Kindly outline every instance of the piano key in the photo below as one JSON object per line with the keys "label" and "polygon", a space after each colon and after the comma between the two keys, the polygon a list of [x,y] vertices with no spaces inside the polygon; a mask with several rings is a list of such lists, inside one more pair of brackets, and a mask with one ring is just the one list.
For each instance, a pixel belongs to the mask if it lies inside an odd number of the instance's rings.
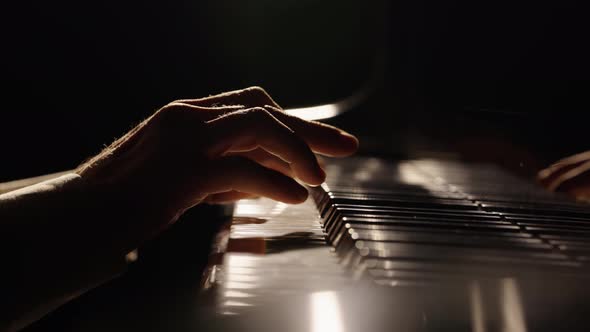
{"label": "piano key", "polygon": [[[403,270],[412,270],[421,271],[424,273],[431,273],[437,271],[463,273],[473,275],[485,275],[503,277],[517,273],[547,273],[547,266],[524,262],[521,264],[491,264],[488,262],[472,262],[469,264],[457,264],[441,261],[426,261],[404,260],[389,259],[370,257],[365,257],[363,264],[364,269]],[[583,266],[583,263],[572,261],[553,261],[551,272],[579,275],[579,268]]]}
{"label": "piano key", "polygon": [[444,199],[407,199],[394,197],[390,197],[366,195],[338,194],[330,195],[330,200],[332,204],[352,204],[365,205],[369,203],[374,206],[396,206],[422,208],[443,208],[453,210],[478,210],[478,206],[468,201]]}
{"label": "piano key", "polygon": [[[495,167],[429,160],[390,162],[379,159],[354,158],[327,162],[328,177],[325,184],[310,189],[310,194],[318,209],[307,210],[299,206],[275,206],[262,199],[265,208],[256,210],[256,200],[239,214],[267,220],[260,224],[232,226],[231,238],[263,236],[266,244],[264,254],[248,257],[238,254],[242,261],[231,261],[225,270],[227,283],[224,287],[230,296],[225,297],[244,304],[263,303],[279,292],[296,293],[358,280],[368,280],[381,286],[411,287],[440,282],[465,282],[473,278],[505,278],[565,276],[588,278],[590,255],[590,209],[538,188]],[[308,240],[302,241],[294,232],[312,232]],[[314,262],[311,257],[324,257]]]}
{"label": "piano key", "polygon": [[431,233],[416,231],[394,231],[381,231],[377,232],[368,230],[350,228],[349,231],[349,238],[356,241],[387,242],[425,244],[443,244],[472,247],[507,248],[525,250],[551,250],[552,246],[538,238],[521,238],[513,237],[513,238],[489,236],[466,236],[463,234],[447,234],[443,236],[439,233]]}
{"label": "piano key", "polygon": [[430,245],[423,245],[395,243],[363,241],[357,241],[355,244],[359,254],[364,257],[373,257],[393,259],[418,260],[433,261],[451,261],[459,263],[482,262],[524,262],[522,261],[550,263],[556,261],[566,261],[569,256],[559,253],[508,250],[472,248],[468,251],[463,248],[454,246]]}
{"label": "piano key", "polygon": [[329,232],[334,222],[343,216],[348,217],[385,218],[400,218],[423,219],[435,220],[439,219],[448,220],[455,220],[474,221],[493,224],[512,224],[508,221],[502,220],[501,216],[497,215],[482,213],[477,211],[473,212],[458,212],[446,210],[424,209],[413,209],[366,206],[346,205],[334,204],[324,218],[324,228]]}
{"label": "piano key", "polygon": [[333,204],[326,212],[323,218],[324,222],[324,228],[329,230],[334,220],[341,216],[355,216],[355,214],[381,215],[385,216],[417,218],[449,219],[482,220],[497,221],[501,220],[501,216],[496,214],[484,213],[477,211],[456,211],[443,209],[439,209],[394,207],[365,205]]}
{"label": "piano key", "polygon": [[565,216],[581,218],[590,220],[590,211],[583,209],[578,209],[558,206],[554,206],[531,203],[498,203],[494,204],[486,203],[481,203],[480,205],[484,211],[499,212],[510,212],[534,215],[551,216]]}
{"label": "piano key", "polygon": [[342,221],[333,231],[328,234],[328,241],[333,242],[337,237],[342,236],[346,224],[360,224],[364,223],[369,224],[380,224],[400,226],[413,226],[419,228],[424,226],[429,227],[445,229],[451,231],[459,229],[467,229],[490,232],[511,230],[514,231],[520,231],[519,226],[509,225],[489,225],[478,223],[471,223],[463,221],[441,220],[417,219],[380,218],[345,217],[344,216]]}

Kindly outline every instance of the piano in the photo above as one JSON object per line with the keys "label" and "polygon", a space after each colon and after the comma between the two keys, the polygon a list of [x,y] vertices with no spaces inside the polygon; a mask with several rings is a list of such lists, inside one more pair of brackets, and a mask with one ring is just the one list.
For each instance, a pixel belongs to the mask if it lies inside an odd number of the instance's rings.
{"label": "piano", "polygon": [[234,222],[222,243],[223,259],[214,261],[206,271],[203,292],[209,296],[214,309],[212,316],[229,317],[228,322],[249,323],[248,327],[264,330],[313,331],[390,331],[393,327],[406,331],[525,331],[584,330],[589,298],[588,269],[590,207],[548,192],[493,165],[460,163],[456,161],[428,159],[393,162],[377,158],[358,158],[331,162],[327,166],[329,176],[325,184],[313,190],[313,197],[303,205],[291,206],[266,200],[248,200],[237,203],[234,215]]}
{"label": "piano", "polygon": [[[77,331],[121,330],[228,331],[391,331],[584,331],[590,311],[590,206],[550,192],[495,165],[437,158],[400,160],[361,156],[340,160],[326,160],[327,180],[322,186],[310,188],[310,198],[301,205],[290,205],[266,199],[243,200],[229,206],[201,206],[199,213],[186,216],[160,248],[144,248],[128,274],[85,295],[28,328],[33,332],[67,327]],[[192,243],[190,232],[206,231],[198,217],[206,214],[219,216],[210,231],[213,240],[205,245]],[[209,253],[205,260],[201,254],[207,246]]]}
{"label": "piano", "polygon": [[[301,205],[288,205],[265,199],[242,200],[231,206],[196,206],[159,239],[138,250],[138,258],[126,274],[87,293],[25,329],[29,331],[386,331],[588,331],[590,311],[590,206],[539,187],[532,179],[533,172],[562,156],[588,149],[587,122],[578,110],[586,108],[587,54],[579,41],[585,38],[587,21],[574,0],[538,4],[534,7],[517,1],[484,1],[480,3],[461,1],[327,1],[316,5],[317,13],[298,6],[286,16],[278,4],[271,9],[266,2],[249,2],[250,10],[236,11],[234,19],[250,37],[262,33],[280,51],[267,53],[265,40],[253,42],[244,62],[232,65],[253,70],[221,82],[215,66],[206,69],[209,79],[199,84],[225,88],[246,82],[263,85],[295,114],[332,123],[359,135],[362,143],[358,156],[340,160],[325,158],[328,179],[322,186],[310,188],[310,198]],[[230,49],[227,54],[203,54],[194,42],[181,54],[154,50],[152,38],[173,38],[155,33],[131,44],[122,39],[117,47],[149,46],[148,50],[133,49],[129,54],[143,54],[156,63],[182,61],[193,70],[195,53],[203,63],[232,62],[241,35],[236,30],[225,36],[219,31],[210,32]],[[148,83],[137,90],[139,97],[120,108],[152,109],[162,101],[148,98],[145,88],[168,101],[187,88],[185,71],[180,69],[177,80],[169,79],[178,68],[152,75],[177,86]],[[173,21],[175,44],[185,45],[193,20],[213,27],[217,16],[206,11],[226,13],[227,1],[213,1],[202,6],[201,19]],[[298,32],[312,39],[311,48],[283,49]],[[143,74],[133,55],[123,64]],[[114,75],[110,62],[101,63],[107,75]],[[276,29],[282,22],[301,30]],[[295,108],[302,100],[319,106]],[[193,241],[196,233],[211,242]],[[108,109],[97,100],[96,112]],[[177,12],[172,1],[165,9]],[[126,36],[111,28],[112,36]],[[234,66],[222,73],[229,78]],[[346,32],[327,38],[330,32]],[[296,25],[304,17],[306,26]],[[125,9],[135,14],[135,6]]]}

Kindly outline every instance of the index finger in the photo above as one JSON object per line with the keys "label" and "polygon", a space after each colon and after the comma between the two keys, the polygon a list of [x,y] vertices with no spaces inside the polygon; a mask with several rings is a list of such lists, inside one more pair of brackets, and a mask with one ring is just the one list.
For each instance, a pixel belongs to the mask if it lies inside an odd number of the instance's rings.
{"label": "index finger", "polygon": [[[350,134],[338,128],[316,121],[308,121],[286,113],[278,108],[271,105],[263,105],[265,110],[296,133],[296,135],[305,141],[314,152],[322,155],[338,157],[347,156],[353,154],[358,148],[359,143],[357,138]],[[225,115],[228,111],[227,107],[214,108],[208,107],[204,113],[209,118]],[[197,106],[193,104],[184,102],[176,101],[175,103],[189,108],[193,108],[197,111],[202,111],[206,109],[202,106]]]}
{"label": "index finger", "polygon": [[[359,143],[357,138],[350,134],[338,128],[315,121],[308,121],[292,115],[283,112],[281,108],[270,96],[265,90],[259,87],[252,87],[241,90],[238,90],[225,93],[200,99],[179,100],[177,102],[195,106],[207,107],[225,105],[242,105],[246,108],[263,107],[280,121],[296,132],[296,134],[306,142],[314,152],[324,155],[329,156],[339,157],[351,155],[358,149]],[[219,116],[226,112],[221,110],[214,110],[208,114],[218,113]]]}
{"label": "index finger", "polygon": [[578,185],[584,186],[584,181],[588,181],[582,176],[589,173],[590,169],[590,161],[587,161],[576,167],[562,173],[553,180],[548,186],[548,190],[556,191],[562,189],[568,192],[568,186],[565,185],[567,184],[571,187]]}
{"label": "index finger", "polygon": [[195,106],[208,107],[214,107],[226,105],[241,105],[246,108],[259,107],[266,105],[272,105],[272,106],[280,109],[280,107],[263,88],[256,86],[243,89],[227,92],[203,98],[178,100],[177,102],[188,104]]}
{"label": "index finger", "polygon": [[541,185],[547,187],[551,187],[553,183],[559,179],[563,174],[567,173],[572,170],[589,161],[590,161],[590,151],[586,151],[560,160],[545,169],[541,170],[538,174],[537,178]]}
{"label": "index finger", "polygon": [[315,156],[309,146],[288,127],[274,117],[263,108],[253,108],[248,110],[235,112],[207,122],[214,143],[210,148],[210,154],[215,155],[224,155],[228,152],[235,152],[252,151],[259,147],[273,154],[291,164],[291,168],[300,179],[311,185],[320,185],[325,179],[325,174],[319,165]]}
{"label": "index finger", "polygon": [[267,105],[263,107],[279,120],[290,128],[307,143],[314,152],[328,156],[341,157],[351,155],[358,149],[359,143],[358,139],[354,136],[336,127],[315,121],[310,121],[302,119],[293,115],[288,114],[271,105]]}

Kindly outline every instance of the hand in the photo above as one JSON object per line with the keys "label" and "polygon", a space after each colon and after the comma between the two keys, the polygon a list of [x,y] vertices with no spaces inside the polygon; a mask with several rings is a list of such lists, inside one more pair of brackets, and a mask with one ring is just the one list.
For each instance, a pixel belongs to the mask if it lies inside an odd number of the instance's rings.
{"label": "hand", "polygon": [[334,127],[297,118],[284,113],[263,89],[257,87],[194,100],[178,100],[165,106],[98,155],[80,167],[78,171],[89,191],[108,197],[109,206],[125,217],[125,221],[118,220],[114,226],[135,234],[128,245],[130,249],[151,237],[175,220],[187,209],[202,202],[223,202],[251,196],[262,196],[288,203],[302,203],[307,197],[307,191],[295,178],[310,185],[319,185],[325,180],[325,174],[318,163],[314,153],[332,156],[346,156],[355,152],[358,146],[356,138]]}
{"label": "hand", "polygon": [[550,190],[564,192],[582,201],[590,202],[590,150],[582,153],[571,156],[561,160],[547,168],[539,172],[538,177],[541,184]]}

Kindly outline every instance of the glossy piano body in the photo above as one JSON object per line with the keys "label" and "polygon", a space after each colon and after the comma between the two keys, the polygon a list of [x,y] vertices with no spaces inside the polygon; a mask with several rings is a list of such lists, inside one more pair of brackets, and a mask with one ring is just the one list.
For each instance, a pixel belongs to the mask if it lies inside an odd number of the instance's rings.
{"label": "glossy piano body", "polygon": [[525,331],[586,330],[586,318],[590,311],[590,296],[588,259],[590,239],[585,235],[590,225],[590,208],[545,191],[494,166],[437,160],[416,160],[393,162],[375,158],[355,158],[329,162],[327,168],[329,176],[324,186],[312,189],[313,198],[300,206],[289,206],[267,200],[239,201],[223,255],[209,268],[204,292],[215,309],[206,315],[205,321],[219,330],[249,328],[258,330],[317,331],[321,325],[333,331]]}

